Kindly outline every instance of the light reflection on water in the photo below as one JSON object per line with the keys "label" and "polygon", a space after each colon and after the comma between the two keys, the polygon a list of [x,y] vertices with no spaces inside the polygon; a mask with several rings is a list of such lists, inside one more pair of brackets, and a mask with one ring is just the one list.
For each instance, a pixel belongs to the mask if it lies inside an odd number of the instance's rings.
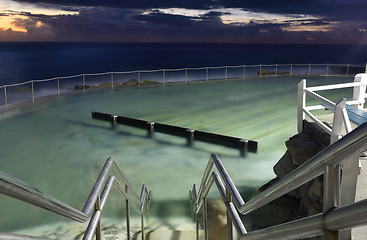
{"label": "light reflection on water", "polygon": [[[243,81],[214,82],[203,84],[176,85],[136,89],[127,89],[71,96],[25,109],[14,110],[0,115],[0,170],[21,179],[76,208],[81,209],[103,164],[109,156],[113,156],[138,193],[143,182],[152,190],[157,209],[167,204],[188,206],[188,192],[194,183],[199,184],[204,170],[211,153],[217,153],[220,157],[237,186],[241,189],[256,189],[274,177],[272,167],[285,152],[284,140],[296,133],[297,84],[301,79],[296,77],[254,79]],[[156,133],[152,139],[147,138],[145,131],[124,126],[111,130],[109,123],[91,119],[91,111],[97,111],[185,127],[258,141],[259,147],[257,154],[248,154],[245,159],[241,158],[238,150],[197,142],[192,148],[186,147],[185,139],[178,138]],[[8,196],[0,195],[0,231],[7,231],[62,220],[63,218],[17,201],[12,201]],[[123,215],[121,207],[124,203],[115,193],[116,198],[109,200],[105,215],[110,216]],[[308,79],[308,85],[320,85],[352,81],[351,78],[319,78]],[[331,97],[336,99],[347,96],[345,91],[333,92]]]}

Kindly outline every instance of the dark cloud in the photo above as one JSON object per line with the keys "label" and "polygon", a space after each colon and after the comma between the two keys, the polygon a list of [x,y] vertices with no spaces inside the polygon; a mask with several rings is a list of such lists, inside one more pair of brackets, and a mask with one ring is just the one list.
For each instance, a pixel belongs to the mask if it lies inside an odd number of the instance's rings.
{"label": "dark cloud", "polygon": [[[354,0],[347,1],[335,0],[306,0],[295,1],[287,0],[272,1],[268,0],[248,0],[244,1],[236,0],[205,0],[201,1],[193,0],[188,1],[176,0],[133,0],[115,1],[109,0],[99,1],[93,0],[89,1],[61,0],[15,0],[19,2],[35,3],[46,7],[79,12],[76,14],[51,16],[26,12],[17,13],[27,17],[27,19],[17,19],[14,23],[18,26],[27,29],[26,39],[34,41],[40,39],[52,41],[100,41],[191,42],[223,42],[292,43],[311,42],[326,43],[330,42],[347,43],[353,43],[365,41],[367,33],[360,30],[360,28],[366,28],[365,14],[360,15],[367,6],[367,2]],[[275,13],[290,16],[294,19],[280,23],[270,21],[256,21],[227,24],[223,23],[221,17],[231,14],[222,10],[222,8],[240,8],[244,10],[261,13]],[[195,16],[189,16],[163,12],[163,8],[179,8],[207,10],[207,13]],[[331,30],[327,32],[323,31],[286,31],[287,28],[292,26],[315,27],[329,26]],[[345,24],[334,24],[334,21],[340,21],[345,19]],[[309,15],[310,19],[305,19],[303,15]]]}

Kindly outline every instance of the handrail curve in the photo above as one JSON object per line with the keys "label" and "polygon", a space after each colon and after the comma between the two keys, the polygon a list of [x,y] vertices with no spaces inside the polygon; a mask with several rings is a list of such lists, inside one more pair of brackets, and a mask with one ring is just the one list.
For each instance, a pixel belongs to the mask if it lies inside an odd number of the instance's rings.
{"label": "handrail curve", "polygon": [[[127,201],[127,208],[131,205],[137,213],[141,215],[142,219],[142,232],[144,232],[143,225],[144,207],[150,205],[151,195],[144,183],[141,191],[140,198],[136,193],[112,157],[109,157],[100,172],[82,210],[76,209],[21,180],[0,171],[0,193],[4,194],[9,196],[53,212],[57,214],[79,222],[86,222],[90,216],[91,219],[83,239],[92,239],[96,231],[101,231],[98,228],[100,216],[106,200],[113,185],[114,185]],[[116,174],[123,181],[123,185],[118,181],[114,175],[109,176],[108,180],[106,181],[107,178],[111,169],[112,166]],[[139,207],[132,201],[136,201],[140,206]],[[127,222],[129,222],[129,215],[127,215]],[[142,239],[144,239],[144,234],[142,234]],[[130,236],[128,233],[128,239]]]}
{"label": "handrail curve", "polygon": [[[351,226],[355,227],[362,224],[367,224],[367,204],[367,199],[353,204],[354,208],[349,205],[306,218],[275,226],[270,227],[263,231],[247,233],[243,223],[236,218],[237,211],[241,214],[245,215],[261,207],[283,195],[293,190],[307,182],[325,173],[327,166],[335,167],[350,159],[357,157],[363,152],[367,150],[367,122],[366,122],[333,144],[329,146],[268,188],[255,196],[245,203],[235,185],[217,155],[212,154],[204,173],[198,193],[195,185],[190,193],[193,210],[197,218],[203,206],[204,208],[204,232],[207,240],[206,211],[206,196],[215,181],[222,199],[226,205],[231,221],[228,225],[233,223],[239,234],[241,239],[265,239],[273,236],[267,230],[271,231],[275,234],[287,229],[293,238],[298,234],[304,236],[314,236],[319,234],[325,226],[332,231],[348,228]],[[345,219],[341,218],[341,214],[347,214],[347,217],[352,223],[345,224]],[[355,216],[351,213],[356,213],[357,209],[366,214]],[[275,239],[291,239],[280,233],[280,237]],[[211,172],[215,164],[219,174],[215,171]],[[291,229],[296,227],[299,228],[299,232]],[[308,223],[302,227],[299,222]],[[332,226],[331,223],[335,224],[337,223],[339,227]],[[234,208],[231,208],[229,203],[233,203]],[[260,238],[254,237],[250,237],[258,234]],[[223,179],[223,186],[220,180]],[[305,228],[310,227],[310,229]]]}

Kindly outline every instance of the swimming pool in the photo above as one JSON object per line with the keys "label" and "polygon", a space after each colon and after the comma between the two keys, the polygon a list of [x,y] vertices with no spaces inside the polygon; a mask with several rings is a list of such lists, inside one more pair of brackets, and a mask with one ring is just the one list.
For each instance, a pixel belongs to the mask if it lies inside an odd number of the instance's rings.
{"label": "swimming pool", "polygon": [[[183,206],[188,209],[188,192],[194,183],[199,183],[211,153],[217,153],[237,186],[245,192],[250,193],[274,177],[272,167],[285,152],[284,140],[296,133],[297,85],[302,78],[294,77],[258,78],[239,81],[229,81],[176,85],[164,85],[157,87],[133,88],[117,90],[109,90],[65,97],[30,107],[10,111],[0,115],[0,144],[1,170],[25,181],[47,193],[76,208],[81,209],[104,162],[110,156],[114,158],[135,188],[139,189],[142,183],[146,183],[152,192],[157,214],[172,214],[166,212],[173,211],[181,213],[177,206]],[[187,147],[185,139],[178,138],[156,133],[153,139],[147,138],[145,131],[124,126],[120,126],[112,130],[109,123],[91,119],[91,111],[97,111],[185,127],[259,141],[258,154],[249,153],[245,158],[241,158],[238,150],[197,142],[191,148]],[[65,219],[35,207],[13,200],[6,196],[0,194],[0,231],[11,231],[22,228],[60,221]],[[307,80],[308,86],[352,81],[352,78],[340,77],[314,77]],[[123,215],[121,198],[108,200],[107,216]],[[348,95],[340,90],[330,94],[329,98],[337,100]],[[158,209],[171,204],[173,209]]]}

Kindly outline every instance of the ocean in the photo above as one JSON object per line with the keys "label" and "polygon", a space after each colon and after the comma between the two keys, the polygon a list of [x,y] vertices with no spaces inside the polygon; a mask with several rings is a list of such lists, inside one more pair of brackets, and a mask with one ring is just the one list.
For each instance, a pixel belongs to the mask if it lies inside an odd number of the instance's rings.
{"label": "ocean", "polygon": [[200,67],[233,66],[251,64],[319,64],[319,63],[365,65],[367,58],[367,45],[301,45],[295,44],[291,45],[271,44],[251,44],[177,43],[10,43],[2,42],[0,46],[0,85],[36,80],[80,74],[121,71],[143,70]]}

